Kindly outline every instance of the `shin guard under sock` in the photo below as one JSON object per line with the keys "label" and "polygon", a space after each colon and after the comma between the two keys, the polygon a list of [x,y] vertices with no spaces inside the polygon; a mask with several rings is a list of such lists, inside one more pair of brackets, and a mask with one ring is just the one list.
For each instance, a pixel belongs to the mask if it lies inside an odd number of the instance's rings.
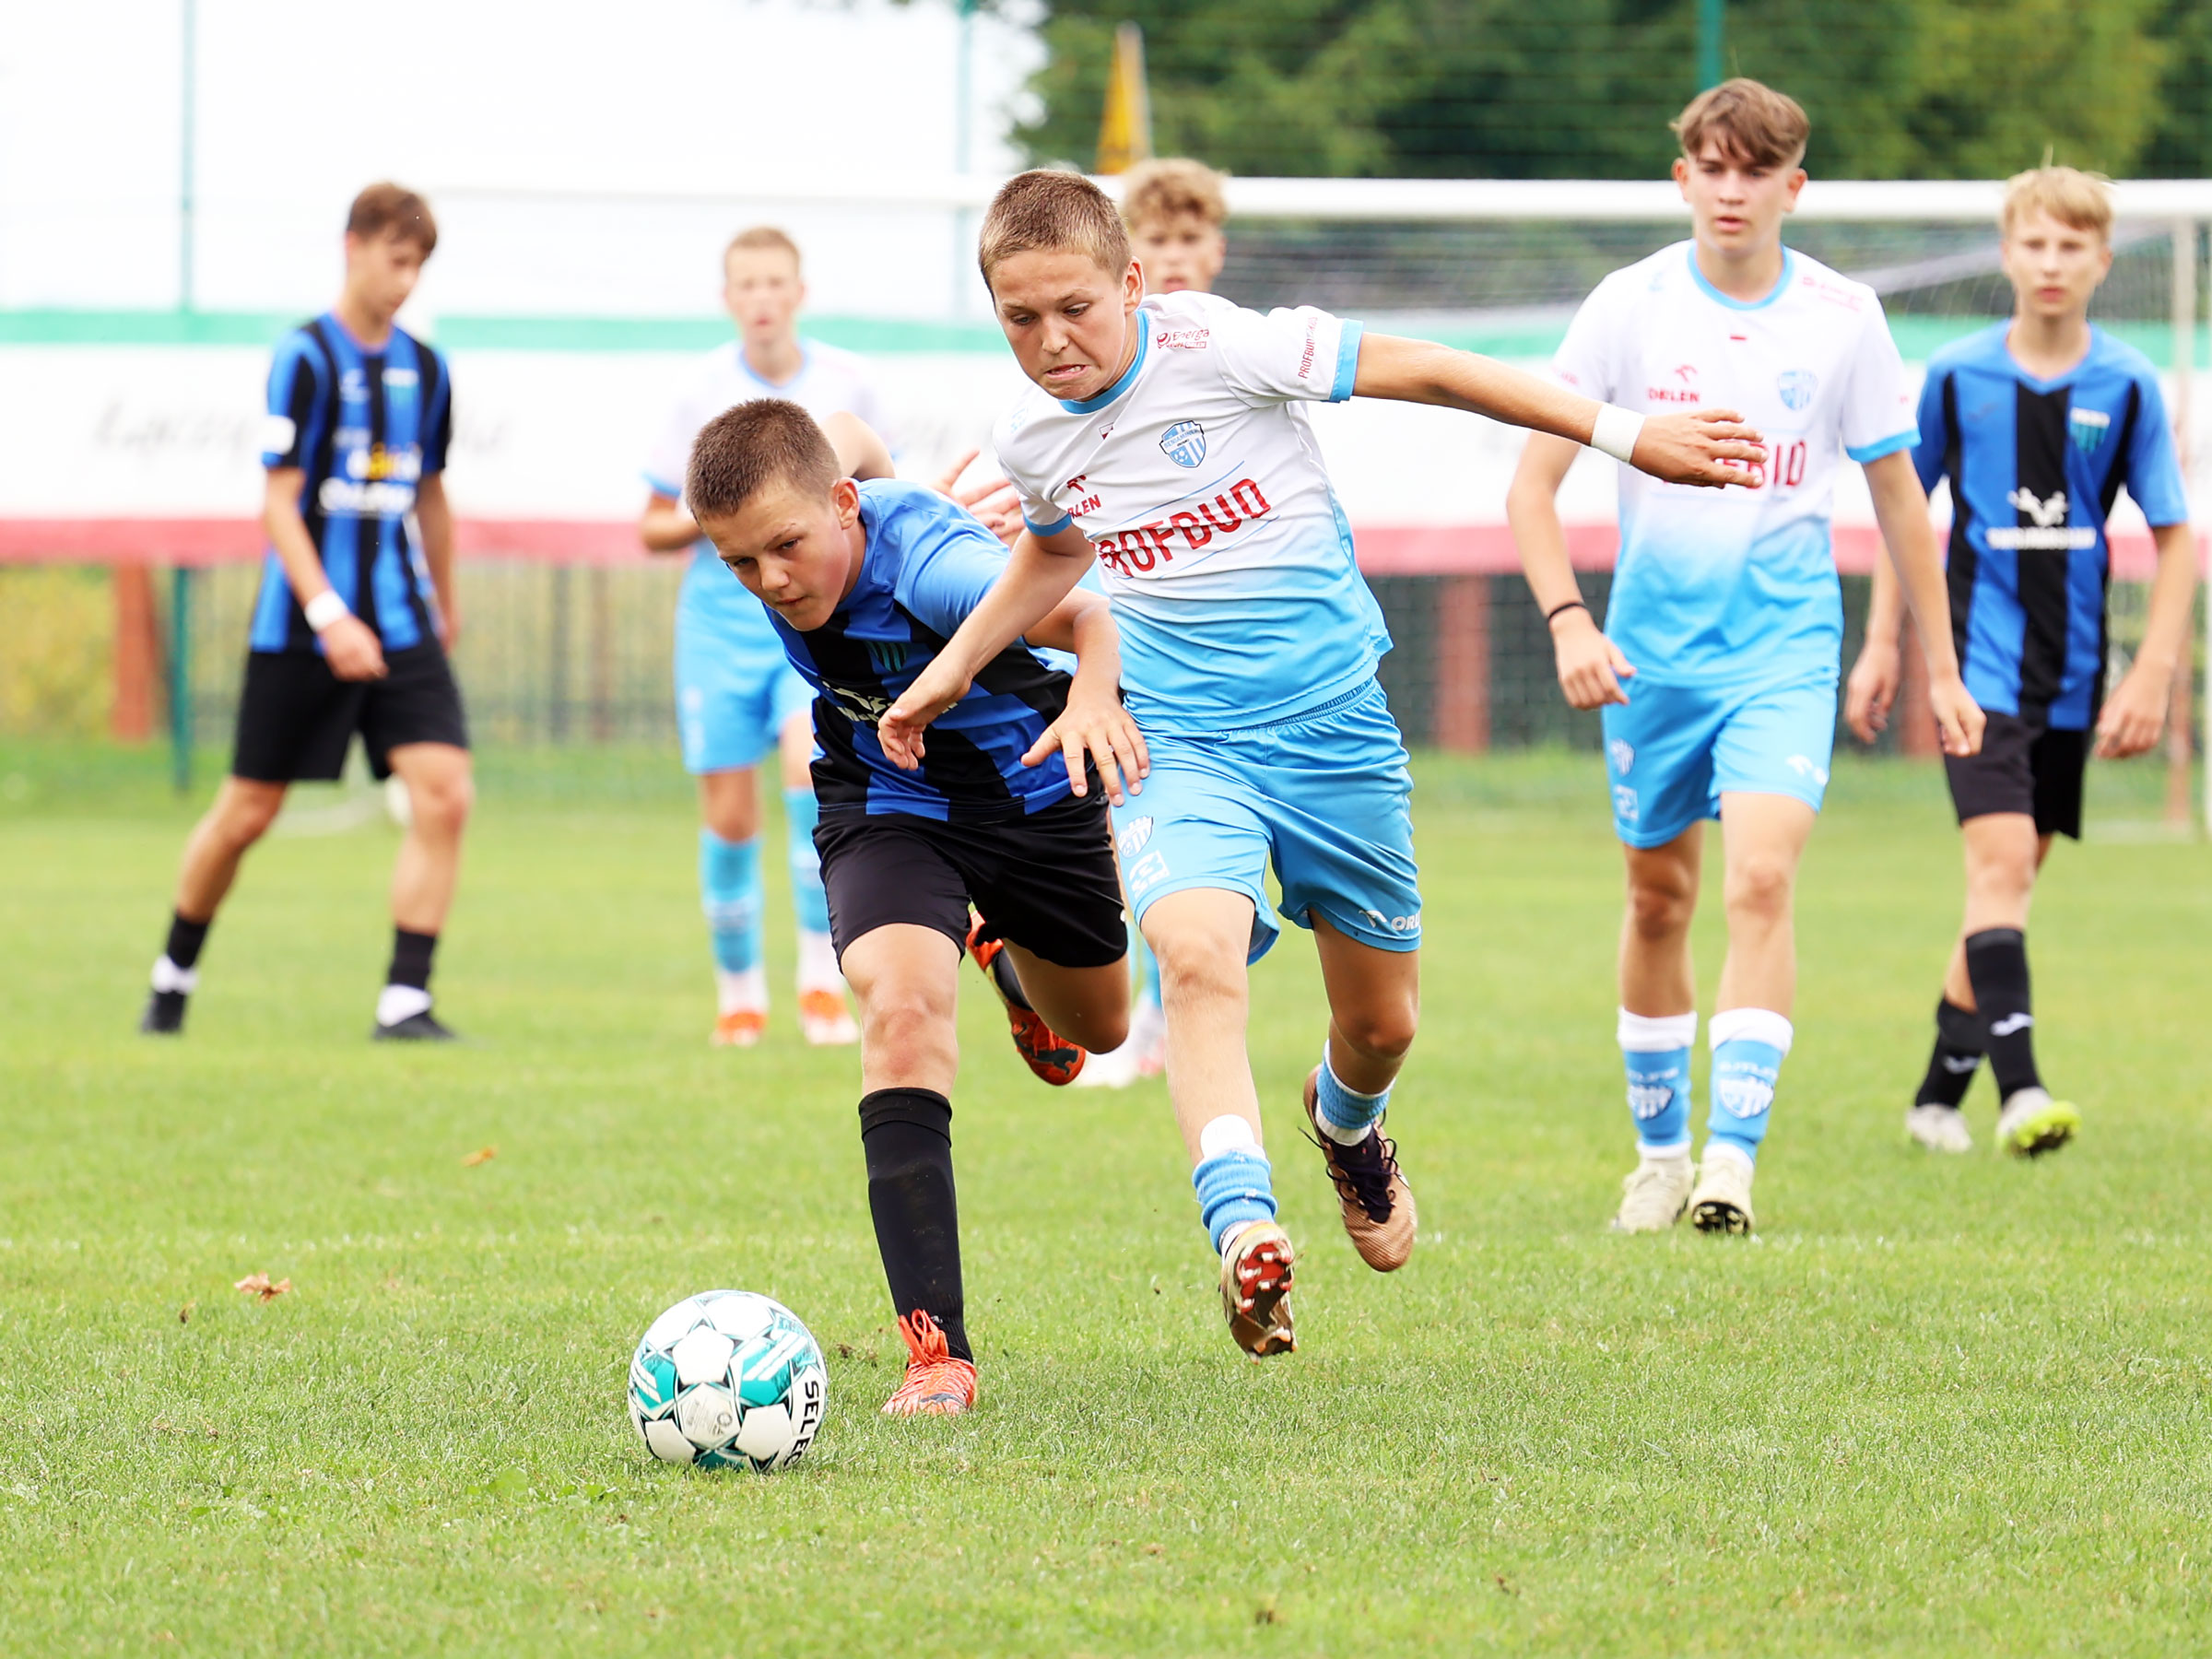
{"label": "shin guard under sock", "polygon": [[761,956],[762,888],[758,841],[730,841],[703,828],[700,833],[700,878],[703,911],[708,922],[715,963],[724,973],[740,973],[757,967]]}
{"label": "shin guard under sock", "polygon": [[861,1099],[859,1112],[872,1217],[885,1272],[896,1311],[902,1318],[918,1309],[927,1311],[943,1329],[952,1357],[972,1360],[964,1325],[964,1306],[956,1194],[949,1138],[951,1105],[945,1096],[924,1088],[901,1088],[877,1090]]}
{"label": "shin guard under sock", "polygon": [[1945,997],[1940,999],[1936,1013],[1936,1036],[1925,1077],[1915,1097],[1915,1105],[1932,1104],[1955,1109],[1960,1106],[1983,1061],[1985,1039],[1979,1013],[1960,1008]]}
{"label": "shin guard under sock", "polygon": [[1707,1025],[1712,1057],[1707,1155],[1717,1147],[1730,1148],[1752,1164],[1768,1128],[1780,1066],[1793,1043],[1793,1023],[1777,1012],[1754,1008],[1735,1008],[1714,1013]]}
{"label": "shin guard under sock", "polygon": [[1691,1057],[1697,1025],[1696,1011],[1664,1017],[1640,1016],[1622,1008],[1618,1010],[1617,1036],[1627,1073],[1627,1099],[1643,1157],[1687,1156],[1691,1144]]}
{"label": "shin guard under sock", "polygon": [[1964,942],[1966,966],[1981,1020],[1985,1049],[2002,1100],[2024,1088],[2041,1086],[2033,1053],[2030,972],[2023,932],[2010,928],[1995,928],[1971,935]]}
{"label": "shin guard under sock", "polygon": [[783,793],[787,835],[787,856],[796,923],[800,932],[827,935],[830,929],[825,887],[814,835],[818,820],[818,803],[811,786],[786,789]]}

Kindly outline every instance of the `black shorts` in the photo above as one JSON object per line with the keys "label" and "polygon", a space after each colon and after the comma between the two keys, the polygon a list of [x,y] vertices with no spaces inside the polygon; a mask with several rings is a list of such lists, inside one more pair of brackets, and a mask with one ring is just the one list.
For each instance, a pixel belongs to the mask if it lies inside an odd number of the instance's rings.
{"label": "black shorts", "polygon": [[1959,822],[1997,812],[2032,815],[2038,835],[2061,834],[2077,840],[2080,836],[2084,777],[2093,735],[2088,731],[2053,729],[2009,714],[1989,712],[1980,753],[1969,758],[1946,757],[1946,771]]}
{"label": "black shorts", "polygon": [[814,834],[827,895],[832,941],[840,958],[852,942],[883,925],[903,924],[930,927],[962,944],[969,934],[971,901],[984,920],[983,938],[1004,938],[1051,964],[1076,969],[1112,965],[1126,954],[1127,939],[1104,795],[1096,792],[1085,797],[1072,796],[1020,819],[982,823],[949,823],[906,814],[824,813]]}
{"label": "black shorts", "polygon": [[340,777],[352,735],[360,732],[372,772],[380,781],[390,775],[390,749],[409,743],[439,743],[466,748],[469,741],[459,690],[442,646],[433,641],[385,653],[387,677],[373,681],[340,681],[319,652],[250,652],[240,703],[232,775],[261,782],[334,781]]}

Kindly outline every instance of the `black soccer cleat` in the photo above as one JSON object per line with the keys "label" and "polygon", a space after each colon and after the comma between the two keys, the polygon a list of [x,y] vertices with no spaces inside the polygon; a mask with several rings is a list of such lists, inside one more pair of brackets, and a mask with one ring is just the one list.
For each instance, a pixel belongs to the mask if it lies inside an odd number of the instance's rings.
{"label": "black soccer cleat", "polygon": [[424,1009],[391,1025],[378,1024],[372,1028],[371,1040],[379,1041],[417,1041],[447,1042],[462,1041],[458,1034],[437,1020],[429,1009]]}
{"label": "black soccer cleat", "polygon": [[182,991],[155,990],[150,993],[137,1030],[143,1034],[180,1035],[182,1030],[189,994]]}

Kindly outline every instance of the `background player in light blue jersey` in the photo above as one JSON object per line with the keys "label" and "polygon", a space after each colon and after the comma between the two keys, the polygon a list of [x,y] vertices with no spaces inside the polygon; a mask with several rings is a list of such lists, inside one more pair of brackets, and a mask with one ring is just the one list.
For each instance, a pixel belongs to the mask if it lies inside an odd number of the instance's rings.
{"label": "background player in light blue jersey", "polygon": [[1391,1272],[1408,1260],[1417,1237],[1413,1196],[1381,1125],[1417,1024],[1420,917],[1406,754],[1374,673],[1390,637],[1363,580],[1302,405],[1363,394],[1459,408],[1587,440],[1678,482],[1717,484],[1765,455],[1755,432],[1720,410],[1641,418],[1469,353],[1378,335],[1314,309],[1258,313],[1197,292],[1149,295],[1113,204],[1079,175],[1032,171],[1001,189],[982,225],[980,260],[1001,328],[1031,384],[994,431],[996,454],[1021,495],[1027,525],[997,585],[877,727],[887,754],[919,764],[924,731],[1006,646],[1053,610],[1098,563],[1121,636],[1123,693],[1150,751],[1150,777],[1113,815],[1129,891],[1164,975],[1170,1087],[1233,1340],[1254,1358],[1290,1350],[1291,1240],[1278,1222],[1246,1039],[1249,964],[1278,935],[1265,877],[1274,865],[1283,917],[1314,935],[1331,1012],[1327,1037],[1303,1091],[1304,1120],[1337,1193],[1346,1233],[1370,1267]]}
{"label": "background player in light blue jersey", "polygon": [[780,756],[793,900],[798,928],[798,1001],[802,1030],[810,1043],[837,1044],[858,1041],[834,958],[813,833],[818,812],[807,771],[813,750],[812,690],[789,665],[763,607],[728,572],[679,499],[692,440],[708,419],[739,403],[768,396],[792,400],[819,418],[843,411],[884,430],[883,413],[859,359],[799,335],[796,319],[805,297],[798,248],[782,230],[761,226],[738,233],[725,251],[724,300],[740,336],[704,358],[673,407],[645,472],[651,493],[639,530],[649,550],[692,553],[677,614],[674,674],[684,764],[698,779],[700,801],[700,879],[715,962],[718,1010],[712,1040],[718,1045],[750,1046],[766,1031],[770,1001],[763,962],[765,888],[760,865],[759,767],[772,751]]}
{"label": "background player in light blue jersey", "polygon": [[[2088,324],[2089,300],[2111,268],[2112,201],[2103,181],[2068,168],[2044,167],[2010,180],[2002,209],[2003,263],[2016,291],[2015,315],[1936,354],[1922,392],[1915,465],[1929,488],[1947,476],[1953,502],[1948,574],[1953,635],[1969,688],[1989,713],[1982,751],[1946,761],[1966,853],[1966,914],[1946,971],[1928,1069],[1905,1119],[1909,1134],[1934,1151],[1964,1152],[1972,1145],[1959,1106],[1986,1053],[2000,1094],[1997,1144],[2022,1157],[2055,1151],[2078,1130],[2077,1108],[2048,1094],[2036,1064],[2025,929],[2036,877],[2056,834],[2079,838],[2086,759],[2143,754],[2164,730],[2175,671],[2185,653],[2196,556],[2182,476],[2156,371],[2143,354]],[[2159,553],[2143,638],[2126,676],[2106,700],[2108,546],[2105,521],[2124,486],[2151,527]],[[1877,569],[1865,649],[1849,682],[1848,719],[1866,741],[1884,726],[1899,685],[1900,602],[1895,580]]]}
{"label": "background player in light blue jersey", "polygon": [[[1620,942],[1618,1028],[1640,1156],[1614,1225],[1630,1232],[1666,1229],[1688,1209],[1703,1230],[1750,1231],[1752,1172],[1793,1031],[1794,876],[1829,779],[1842,617],[1829,527],[1834,476],[1845,455],[1864,465],[1878,521],[1927,645],[1932,704],[1947,753],[1973,752],[1983,717],[1960,681],[1925,496],[1909,453],[1915,436],[1911,389],[1874,292],[1783,247],[1781,228],[1802,186],[1809,124],[1794,100],[1740,78],[1701,93],[1674,124],[1684,150],[1673,171],[1691,211],[1695,236],[1606,278],[1578,313],[1556,360],[1560,379],[1591,394],[1654,411],[1707,399],[1741,408],[1768,437],[1766,464],[1728,491],[1695,497],[1620,471],[1621,548],[1604,633],[1580,597],[1554,497],[1578,451],[1556,437],[1530,439],[1507,503],[1528,580],[1554,635],[1559,681],[1573,707],[1602,709],[1616,829],[1627,855],[1629,898]],[[1713,1098],[1701,1172],[1690,1163],[1690,1064],[1697,1019],[1689,935],[1701,877],[1703,819],[1723,820],[1729,947],[1711,1029]]]}

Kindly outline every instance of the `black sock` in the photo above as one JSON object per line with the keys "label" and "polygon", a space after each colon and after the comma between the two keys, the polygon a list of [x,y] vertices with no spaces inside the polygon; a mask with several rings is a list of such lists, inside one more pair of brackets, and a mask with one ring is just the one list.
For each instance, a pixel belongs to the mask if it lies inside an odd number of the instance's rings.
{"label": "black sock", "polygon": [[212,921],[192,922],[179,912],[173,912],[165,950],[166,957],[179,969],[190,971],[195,967]]}
{"label": "black sock", "polygon": [[2041,1086],[2033,1053],[2029,962],[2021,930],[1998,927],[1977,933],[1965,939],[1966,966],[1983,1026],[1985,1048],[2002,1100],[2006,1100],[2022,1088]]}
{"label": "black sock", "polygon": [[1939,999],[1936,1014],[1936,1037],[1926,1075],[1915,1099],[1915,1104],[1932,1104],[1959,1109],[1979,1068],[1984,1051],[1984,1035],[1979,1013],[1960,1008],[1946,997]]}
{"label": "black sock", "polygon": [[408,987],[427,992],[432,966],[432,959],[438,941],[437,934],[419,933],[394,927],[393,954],[387,978],[388,984]]}
{"label": "black sock", "polygon": [[973,1359],[966,1338],[956,1194],[950,1148],[951,1105],[945,1096],[925,1088],[878,1089],[864,1097],[859,1107],[872,1217],[888,1282],[897,1312],[902,1318],[917,1309],[927,1311],[943,1328],[950,1353],[960,1359]]}
{"label": "black sock", "polygon": [[1016,1006],[1026,1010],[1034,1011],[1021,986],[1018,973],[1008,952],[1002,947],[993,959],[990,971],[1002,994]]}

